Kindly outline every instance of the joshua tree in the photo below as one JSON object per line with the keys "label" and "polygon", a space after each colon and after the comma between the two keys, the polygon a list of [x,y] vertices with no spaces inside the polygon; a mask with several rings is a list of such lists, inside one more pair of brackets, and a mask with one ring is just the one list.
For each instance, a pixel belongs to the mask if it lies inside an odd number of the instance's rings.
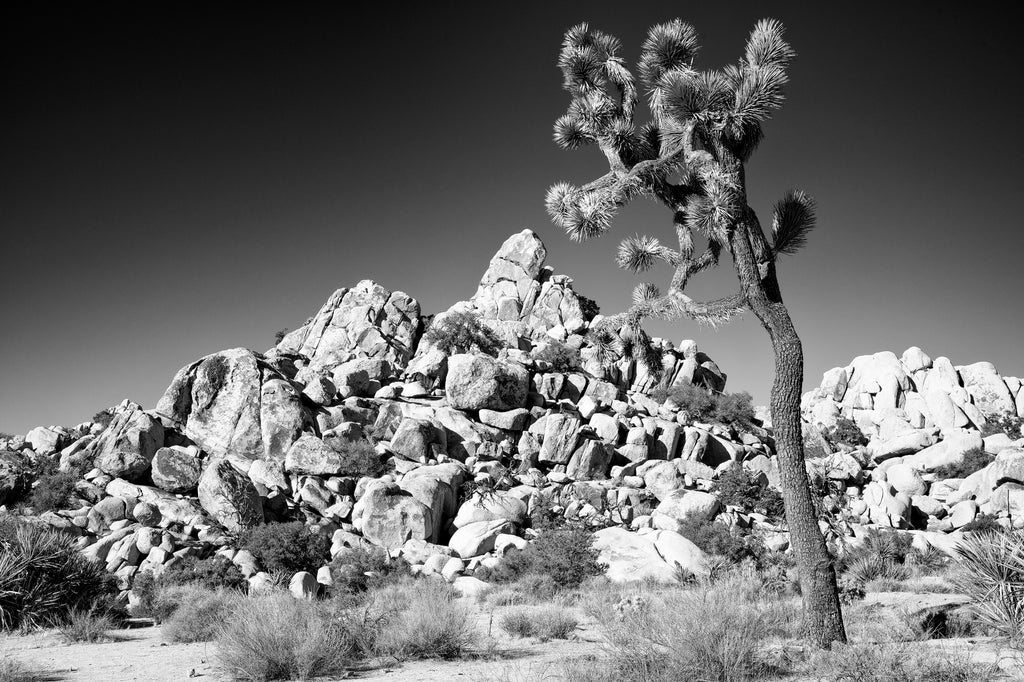
{"label": "joshua tree", "polygon": [[[673,270],[665,293],[647,282],[636,287],[630,309],[603,321],[605,331],[618,326],[636,329],[644,318],[678,319],[682,316],[714,326],[749,308],[769,334],[775,357],[775,377],[771,394],[771,410],[788,526],[799,567],[808,637],[822,647],[845,639],[834,569],[819,527],[805,469],[800,414],[803,356],[801,343],[781,296],[776,270],[779,257],[799,250],[816,220],[812,198],[800,191],[791,191],[774,206],[771,241],[747,201],[745,164],[762,138],[762,125],[782,103],[787,66],[795,53],[783,37],[783,26],[775,20],[763,20],[754,27],[740,62],[719,70],[697,71],[693,65],[698,49],[697,32],[679,19],[649,29],[638,65],[640,78],[647,91],[650,120],[638,128],[635,116],[639,97],[634,77],[617,55],[621,42],[582,23],[566,32],[558,62],[571,102],[567,113],[554,123],[554,141],[566,150],[596,143],[610,164],[608,173],[580,188],[561,182],[550,188],[545,202],[552,218],[575,242],[599,236],[609,229],[617,210],[636,197],[648,196],[671,210],[677,246],[673,248],[650,236],[632,236],[621,242],[616,259],[620,267],[641,273],[663,262]],[[695,302],[684,292],[690,277],[717,265],[723,251],[731,257],[740,283],[736,294],[708,302]],[[705,242],[699,254],[695,247],[694,236]]]}

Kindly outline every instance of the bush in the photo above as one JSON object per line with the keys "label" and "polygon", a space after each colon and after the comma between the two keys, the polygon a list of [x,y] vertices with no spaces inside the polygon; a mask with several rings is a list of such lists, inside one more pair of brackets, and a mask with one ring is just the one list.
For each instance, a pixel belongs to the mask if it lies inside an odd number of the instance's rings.
{"label": "bush", "polygon": [[739,429],[748,428],[752,425],[755,415],[750,394],[745,392],[717,394],[706,388],[685,383],[665,388],[656,389],[649,394],[652,399],[661,403],[671,402],[687,413],[691,418],[700,421],[731,425]]}
{"label": "bush", "polygon": [[912,540],[909,534],[892,531],[880,531],[871,527],[865,534],[862,542],[856,545],[846,545],[843,551],[836,560],[836,572],[844,572],[852,566],[862,560],[882,559],[891,563],[902,565],[913,551]]}
{"label": "bush", "polygon": [[721,475],[715,484],[715,491],[723,504],[738,506],[748,511],[757,511],[763,513],[772,518],[778,518],[784,516],[784,506],[781,494],[766,483],[763,476],[749,473],[741,466],[734,466]]}
{"label": "bush", "polygon": [[112,617],[106,614],[91,610],[76,610],[71,612],[59,629],[62,635],[68,642],[77,643],[95,643],[108,640],[107,632],[113,629],[118,625]]}
{"label": "bush", "polygon": [[403,557],[393,558],[383,548],[371,547],[344,548],[334,558],[331,563],[331,569],[334,593],[342,595],[355,595],[408,579],[411,574],[410,565]]}
{"label": "bush", "polygon": [[606,566],[598,561],[599,552],[593,548],[594,535],[584,528],[545,529],[523,550],[511,550],[505,555],[497,566],[491,569],[478,569],[478,576],[485,581],[511,582],[528,575],[548,576],[560,588],[576,588],[589,576],[603,575]]}
{"label": "bush", "polygon": [[0,520],[0,629],[31,628],[63,621],[73,611],[84,610],[117,594],[117,585],[102,565],[86,559],[75,547],[74,538],[48,527],[20,521],[9,517]]}
{"label": "bush", "polygon": [[244,531],[239,537],[240,546],[250,551],[263,569],[269,572],[281,572],[291,574],[301,571],[315,572],[331,560],[330,552],[331,542],[329,538],[299,521],[292,522],[263,524]]}
{"label": "bush", "polygon": [[47,511],[58,511],[67,509],[76,491],[75,485],[81,477],[77,471],[57,472],[40,475],[26,501],[37,514]]}
{"label": "bush", "polygon": [[816,679],[826,679],[838,682],[972,682],[991,679],[998,671],[998,664],[987,664],[973,661],[967,653],[944,655],[933,650],[915,651],[906,644],[880,643],[835,644],[830,650],[816,652],[806,666],[808,675]]}
{"label": "bush", "polygon": [[696,545],[707,554],[723,557],[732,563],[738,563],[746,559],[760,562],[765,550],[753,535],[744,535],[740,529],[735,534],[725,525],[697,517],[688,517],[679,522],[678,532]]}
{"label": "bush", "polygon": [[959,529],[964,532],[977,532],[1002,531],[1003,527],[1000,525],[995,517],[984,513],[979,513],[974,519]]}
{"label": "bush", "polygon": [[998,434],[1005,434],[1012,440],[1016,440],[1024,436],[1024,419],[1008,412],[1000,415],[994,415],[989,417],[981,430],[982,437],[986,437]]}
{"label": "bush", "polygon": [[748,571],[733,571],[715,583],[684,591],[673,590],[634,600],[630,608],[603,611],[600,622],[608,644],[607,677],[577,677],[573,679],[616,680],[620,679],[664,682],[683,679],[716,680],[766,679],[775,671],[766,661],[762,651],[765,641],[772,637],[790,637],[799,624],[798,607],[794,602],[776,602],[769,598],[756,576]]}
{"label": "bush", "polygon": [[1001,530],[997,531],[967,534],[954,548],[958,561],[958,570],[953,573],[952,580],[957,589],[972,598],[971,609],[979,621],[1017,642],[1024,633],[1024,532],[1017,530]]}
{"label": "bush", "polygon": [[209,590],[226,589],[244,592],[248,590],[248,582],[238,567],[228,559],[220,555],[213,555],[202,560],[194,556],[187,556],[167,566],[157,581],[160,585],[169,586],[189,585]]}
{"label": "bush", "polygon": [[436,658],[451,659],[459,657],[474,639],[474,631],[470,621],[470,611],[459,603],[455,591],[446,583],[432,580],[416,581],[412,588],[403,593],[403,603],[400,609],[387,614],[376,646],[381,653],[400,659]]}
{"label": "bush", "polygon": [[960,478],[964,478],[984,468],[994,461],[994,457],[990,455],[980,448],[973,448],[966,452],[960,461],[938,467],[933,471],[938,479]]}
{"label": "bush", "polygon": [[331,612],[326,604],[293,598],[289,593],[271,593],[241,600],[217,635],[217,656],[223,668],[233,679],[250,680],[308,680],[316,677],[341,676],[348,665],[363,653],[362,648],[367,629],[364,623],[343,612]]}
{"label": "bush", "polygon": [[0,659],[0,682],[40,682],[53,678],[50,676],[45,676],[32,671],[20,662],[12,658],[4,657]]}
{"label": "bush", "polygon": [[550,340],[537,347],[531,354],[532,360],[549,363],[555,372],[569,372],[579,368],[580,362],[579,351],[557,340]]}
{"label": "bush", "polygon": [[824,437],[834,446],[842,444],[852,447],[867,445],[869,440],[854,420],[844,417],[839,417],[834,426],[823,431]]}
{"label": "bush", "polygon": [[213,591],[200,588],[187,588],[177,587],[161,592],[159,602],[163,625],[163,635],[170,642],[185,643],[212,641],[244,597],[240,593],[226,590]]}
{"label": "bush", "polygon": [[94,414],[91,420],[94,424],[98,424],[104,429],[110,424],[115,414],[111,408],[106,408]]}
{"label": "bush", "polygon": [[566,639],[575,629],[578,623],[576,617],[569,613],[562,607],[546,605],[545,606],[523,607],[512,609],[501,616],[499,620],[499,626],[505,631],[511,635],[519,637],[536,637],[542,641],[547,641],[551,639]]}
{"label": "bush", "polygon": [[424,334],[424,338],[447,355],[475,352],[495,356],[504,345],[494,332],[483,324],[476,315],[466,312],[451,312],[438,319],[435,318]]}
{"label": "bush", "polygon": [[575,292],[579,303],[580,309],[583,315],[584,320],[589,321],[591,320],[600,313],[599,305],[592,299],[583,295],[578,292]]}
{"label": "bush", "polygon": [[714,406],[712,414],[712,421],[724,424],[729,424],[739,428],[750,428],[755,417],[754,409],[752,403],[752,396],[746,392],[724,393],[715,396]]}
{"label": "bush", "polygon": [[373,444],[368,440],[358,440],[341,445],[340,450],[342,457],[342,469],[339,474],[345,476],[361,476],[376,477],[381,475],[385,469],[385,464]]}

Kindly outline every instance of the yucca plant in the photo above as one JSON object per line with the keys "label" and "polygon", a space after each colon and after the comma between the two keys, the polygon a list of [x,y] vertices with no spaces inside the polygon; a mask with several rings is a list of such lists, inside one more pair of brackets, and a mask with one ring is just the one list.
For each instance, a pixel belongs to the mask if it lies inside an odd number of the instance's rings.
{"label": "yucca plant", "polygon": [[[570,99],[569,110],[554,123],[554,143],[567,150],[595,144],[608,162],[608,173],[580,187],[561,181],[550,188],[545,201],[550,216],[574,242],[596,237],[608,231],[619,209],[638,197],[648,197],[664,205],[671,213],[671,243],[644,234],[626,238],[615,255],[618,266],[639,273],[667,269],[667,288],[640,283],[628,311],[607,317],[591,335],[599,337],[602,329],[637,329],[646,318],[675,319],[685,317],[711,326],[726,322],[744,310],[751,310],[769,334],[775,356],[776,373],[771,396],[771,411],[784,491],[786,515],[800,572],[808,635],[821,646],[845,639],[834,570],[818,523],[805,469],[800,414],[803,362],[802,346],[782,297],[777,272],[779,257],[799,251],[815,223],[815,205],[808,193],[791,190],[774,206],[769,236],[748,202],[745,165],[762,138],[762,126],[782,104],[788,66],[795,53],[783,36],[783,24],[770,18],[756,23],[740,60],[719,70],[698,70],[695,65],[699,44],[695,28],[678,19],[650,28],[637,67],[651,117],[644,123],[637,119],[641,90],[619,53],[622,44],[615,37],[580,23],[566,32],[558,61]],[[739,282],[736,293],[708,302],[694,301],[685,291],[691,277],[717,266],[723,252],[732,258]]]}
{"label": "yucca plant", "polygon": [[18,628],[33,628],[62,622],[72,611],[89,609],[96,602],[116,592],[116,587],[102,566],[83,557],[75,547],[72,537],[48,527],[14,520],[1,520],[0,525],[0,631]]}
{"label": "yucca plant", "polygon": [[1014,640],[1020,640],[1024,632],[1024,532],[1017,530],[1001,530],[967,534],[954,548],[958,561],[958,570],[953,573],[952,582],[958,591],[968,595],[972,598],[972,609],[980,621]]}

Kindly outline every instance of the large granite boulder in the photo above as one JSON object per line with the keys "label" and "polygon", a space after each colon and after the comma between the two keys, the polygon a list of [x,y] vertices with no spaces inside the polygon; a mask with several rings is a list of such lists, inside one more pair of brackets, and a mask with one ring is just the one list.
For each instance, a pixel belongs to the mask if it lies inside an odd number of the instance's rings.
{"label": "large granite boulder", "polygon": [[455,354],[448,359],[448,369],[445,386],[449,403],[452,407],[463,410],[489,409],[503,411],[524,407],[529,392],[529,374],[523,366],[509,361],[501,361],[488,356],[471,354]]}
{"label": "large granite boulder", "polygon": [[154,484],[161,489],[171,493],[188,494],[196,491],[203,470],[198,450],[194,447],[172,446],[159,449],[152,460],[151,477]]}
{"label": "large granite boulder", "polygon": [[434,536],[434,516],[432,510],[407,491],[392,483],[375,483],[368,488],[357,502],[353,510],[353,519],[365,538],[374,544],[390,549],[399,549],[407,540],[414,539],[430,541]]}
{"label": "large granite boulder", "polygon": [[355,287],[338,289],[307,324],[286,335],[276,348],[281,352],[299,354],[308,357],[312,368],[330,371],[341,364],[357,358],[383,359],[396,369],[404,369],[412,355],[420,332],[420,307],[417,301],[402,292],[392,292],[369,280],[362,280]]}
{"label": "large granite boulder", "polygon": [[179,370],[157,405],[157,411],[177,424],[183,433],[214,457],[230,455],[254,460],[268,458],[282,461],[293,440],[298,437],[301,425],[310,420],[296,393],[282,374],[262,357],[246,349],[236,348],[209,355]]}
{"label": "large granite boulder", "polygon": [[202,508],[229,531],[235,533],[260,524],[265,520],[260,497],[254,485],[248,477],[239,472],[225,459],[214,459],[207,466],[200,479],[198,486],[198,497]]}
{"label": "large granite boulder", "polygon": [[149,415],[138,405],[126,400],[116,411],[109,425],[91,444],[95,465],[108,475],[133,480],[140,478],[149,470],[151,462],[156,453],[164,444],[164,428],[160,421]]}

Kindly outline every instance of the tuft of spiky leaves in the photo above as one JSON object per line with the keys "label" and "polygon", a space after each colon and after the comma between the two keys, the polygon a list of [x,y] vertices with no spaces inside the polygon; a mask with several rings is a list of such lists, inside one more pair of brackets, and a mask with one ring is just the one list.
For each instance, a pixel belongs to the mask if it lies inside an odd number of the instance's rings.
{"label": "tuft of spiky leaves", "polygon": [[966,534],[954,548],[958,561],[958,570],[953,576],[954,587],[972,598],[971,610],[980,621],[1017,641],[1024,635],[1024,532],[1014,530],[1010,531],[992,531]]}
{"label": "tuft of spiky leaves", "polygon": [[568,182],[559,182],[549,188],[545,200],[546,210],[556,224],[563,228],[567,226],[575,209],[575,200],[578,190]]}
{"label": "tuft of spiky leaves", "polygon": [[662,104],[666,113],[680,121],[696,118],[702,120],[708,119],[726,107],[732,96],[730,83],[722,73],[716,71],[700,72],[671,72],[662,78],[658,85],[663,91]]}
{"label": "tuft of spiky leaves", "polygon": [[660,291],[657,286],[651,283],[639,283],[634,289],[632,296],[633,305],[639,305],[657,298],[660,296]]}
{"label": "tuft of spiky leaves", "polygon": [[584,123],[578,118],[569,114],[565,114],[556,120],[553,131],[553,138],[557,146],[563,149],[570,150],[579,148],[594,141],[594,137],[587,132]]}
{"label": "tuft of spiky leaves", "polygon": [[675,69],[689,68],[699,49],[698,35],[693,27],[677,18],[669,22],[652,26],[643,44],[639,65],[640,74],[643,82],[652,89],[665,73]]}
{"label": "tuft of spiky leaves", "polygon": [[600,192],[587,192],[581,196],[576,204],[575,208],[568,217],[564,227],[570,239],[577,242],[599,236],[605,232],[610,226],[615,213],[616,205]]}
{"label": "tuft of spiky leaves", "polygon": [[616,257],[616,262],[620,268],[629,270],[636,273],[648,271],[660,260],[667,260],[666,248],[662,246],[657,238],[641,235],[625,238],[619,245]]}
{"label": "tuft of spiky leaves", "polygon": [[748,39],[745,54],[747,64],[757,67],[771,65],[786,67],[796,54],[792,47],[784,38],[784,26],[776,19],[763,19],[757,22]]}
{"label": "tuft of spiky leaves", "polygon": [[772,227],[774,245],[773,249],[776,254],[794,254],[806,245],[809,232],[813,229],[816,223],[816,209],[814,200],[807,194],[800,190],[790,190],[774,207]]}
{"label": "tuft of spiky leaves", "polygon": [[789,81],[784,67],[771,64],[764,66],[744,68],[742,78],[735,90],[735,103],[729,118],[729,124],[734,135],[742,134],[743,129],[753,122],[762,122],[769,119],[773,110],[780,108],[784,101],[783,86]]}
{"label": "tuft of spiky leaves", "polygon": [[595,357],[600,364],[607,365],[621,357],[623,353],[622,341],[619,336],[606,327],[600,327],[589,331],[586,338],[588,343],[595,350]]}

